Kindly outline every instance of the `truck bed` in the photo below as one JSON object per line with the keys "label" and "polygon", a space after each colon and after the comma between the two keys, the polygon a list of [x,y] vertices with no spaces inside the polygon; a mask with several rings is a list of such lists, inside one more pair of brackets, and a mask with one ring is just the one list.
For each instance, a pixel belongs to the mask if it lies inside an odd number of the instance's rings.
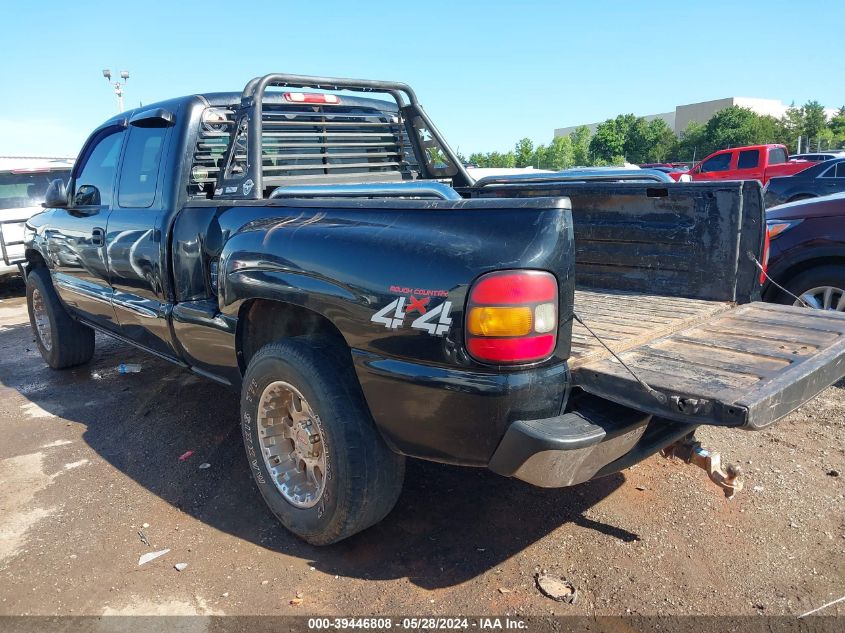
{"label": "truck bed", "polygon": [[[731,308],[733,302],[684,298],[608,289],[576,288],[574,304],[576,314],[617,353],[645,344],[653,340],[695,325]],[[575,322],[573,326],[570,368],[575,368],[610,356],[606,349],[579,323]]]}

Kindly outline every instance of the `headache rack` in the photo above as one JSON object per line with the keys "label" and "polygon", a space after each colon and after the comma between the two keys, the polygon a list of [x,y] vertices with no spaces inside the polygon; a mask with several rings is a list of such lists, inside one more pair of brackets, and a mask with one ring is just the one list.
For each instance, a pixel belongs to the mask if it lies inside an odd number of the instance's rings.
{"label": "headache rack", "polygon": [[[273,188],[285,186],[413,182],[416,178],[447,180],[458,186],[468,186],[473,182],[461,163],[420,106],[412,89],[404,83],[280,74],[270,74],[250,81],[245,87],[238,105],[232,108],[211,108],[207,112],[195,150],[191,181],[201,187],[214,183],[213,197],[230,199],[263,199]],[[388,94],[395,100],[397,109],[387,111],[341,96],[335,101],[294,101],[277,92],[267,93],[270,87],[305,88],[326,91],[346,91]]]}
{"label": "headache rack", "polygon": [[23,226],[27,222],[28,218],[19,219],[0,220],[0,257],[5,266],[9,266],[16,265],[22,277],[26,278],[24,266],[26,260],[23,256],[16,258],[10,254],[10,248],[16,246],[24,246],[24,240],[19,240],[7,241],[5,227],[11,225],[18,225]]}

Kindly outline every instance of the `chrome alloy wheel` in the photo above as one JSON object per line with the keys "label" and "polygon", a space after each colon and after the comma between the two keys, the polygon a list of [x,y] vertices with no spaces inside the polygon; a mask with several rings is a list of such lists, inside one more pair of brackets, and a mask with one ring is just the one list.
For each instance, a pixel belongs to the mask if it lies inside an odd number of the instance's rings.
{"label": "chrome alloy wheel", "polygon": [[46,305],[44,298],[39,290],[35,288],[32,293],[32,306],[35,325],[39,339],[44,349],[49,353],[52,348],[52,342],[51,327]]}
{"label": "chrome alloy wheel", "polygon": [[[805,303],[812,308],[834,311],[845,311],[845,290],[836,287],[828,286],[820,286],[808,290],[800,295],[800,299]],[[804,305],[799,301],[795,301],[793,305],[798,306]]]}
{"label": "chrome alloy wheel", "polygon": [[325,490],[326,478],[326,450],[319,418],[299,391],[287,382],[277,381],[269,384],[264,390],[259,401],[257,415],[257,428],[262,456],[275,486],[288,502],[299,508],[310,508],[317,504]]}

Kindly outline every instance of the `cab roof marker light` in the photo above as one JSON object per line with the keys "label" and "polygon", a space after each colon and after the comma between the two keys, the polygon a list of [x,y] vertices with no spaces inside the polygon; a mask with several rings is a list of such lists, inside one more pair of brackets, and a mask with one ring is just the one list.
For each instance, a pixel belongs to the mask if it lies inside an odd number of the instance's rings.
{"label": "cab roof marker light", "polygon": [[288,92],[283,93],[285,101],[289,102],[298,103],[329,104],[337,105],[341,103],[340,97],[332,94],[312,93]]}

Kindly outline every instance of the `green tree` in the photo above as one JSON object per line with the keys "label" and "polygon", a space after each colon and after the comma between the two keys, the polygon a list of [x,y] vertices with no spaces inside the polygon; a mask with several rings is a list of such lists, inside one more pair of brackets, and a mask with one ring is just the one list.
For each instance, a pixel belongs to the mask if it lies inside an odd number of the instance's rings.
{"label": "green tree", "polygon": [[757,115],[749,109],[736,106],[731,106],[716,113],[705,125],[705,136],[711,148],[709,151],[752,144],[757,141],[756,134]]}
{"label": "green tree", "polygon": [[650,162],[648,158],[653,142],[648,124],[644,118],[640,117],[635,119],[627,129],[624,141],[623,148],[624,155],[627,160],[632,163],[639,163]]}
{"label": "green tree", "polygon": [[555,136],[545,152],[545,159],[541,167],[547,169],[557,171],[569,168],[576,164],[574,156],[574,146],[572,136]]}
{"label": "green tree", "polygon": [[547,162],[548,147],[542,144],[536,147],[532,161],[533,166],[540,169],[544,169]]}
{"label": "green tree", "polygon": [[677,137],[665,120],[661,119],[654,119],[648,123],[648,134],[650,141],[650,149],[646,156],[645,162],[663,162],[667,161],[677,141]]}
{"label": "green tree", "polygon": [[630,128],[636,123],[637,119],[632,113],[625,115],[619,115],[614,119],[609,119],[597,126],[596,131],[590,142],[590,152],[596,160],[611,161],[614,157],[625,154],[626,144]]}
{"label": "green tree", "polygon": [[824,107],[817,101],[813,100],[808,102],[802,107],[804,119],[803,134],[810,140],[817,139],[823,131],[827,129],[827,122]]}
{"label": "green tree", "polygon": [[804,134],[804,113],[802,108],[797,108],[793,102],[780,120],[780,127],[779,142],[784,143],[788,148],[790,152],[797,152],[798,146],[798,137]]}
{"label": "green tree", "polygon": [[777,143],[782,142],[781,137],[781,131],[780,122],[772,116],[768,115],[758,116],[755,126],[756,139],[754,142],[763,144],[772,143]]}
{"label": "green tree", "polygon": [[634,120],[628,129],[624,147],[624,155],[628,162],[639,163],[664,162],[674,146],[676,138],[672,130],[664,120],[658,119],[647,121],[641,117]]}
{"label": "green tree", "polygon": [[845,106],[841,106],[831,119],[828,125],[829,129],[833,136],[833,143],[838,147],[845,145]]}
{"label": "green tree", "polygon": [[511,168],[515,166],[515,156],[513,152],[508,152],[503,154],[498,152],[489,152],[485,158],[485,167],[498,168]]}
{"label": "green tree", "polygon": [[480,167],[487,167],[486,161],[487,161],[485,154],[478,152],[476,152],[469,155],[469,163],[477,165]]}
{"label": "green tree", "polygon": [[498,152],[488,152],[485,157],[485,167],[491,168],[496,167],[502,167],[505,160],[502,154]]}
{"label": "green tree", "polygon": [[588,126],[579,126],[570,136],[572,147],[572,164],[575,166],[587,166],[591,164],[590,157],[590,150],[591,134]]}
{"label": "green tree", "polygon": [[695,121],[690,121],[678,140],[675,145],[670,156],[674,160],[691,162],[699,160],[709,153],[710,147],[705,135],[705,126]]}
{"label": "green tree", "polygon": [[533,164],[534,152],[533,142],[528,138],[522,138],[516,144],[513,153],[515,157],[515,167],[528,167]]}

